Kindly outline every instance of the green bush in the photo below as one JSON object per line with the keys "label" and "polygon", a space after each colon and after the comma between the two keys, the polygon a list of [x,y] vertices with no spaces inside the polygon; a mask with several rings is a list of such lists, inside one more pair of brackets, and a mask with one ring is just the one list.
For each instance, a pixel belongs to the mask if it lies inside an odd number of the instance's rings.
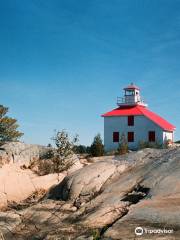
{"label": "green bush", "polygon": [[79,154],[84,154],[88,153],[87,150],[88,147],[87,147],[83,145],[78,145],[74,146],[74,150],[73,148],[74,153]]}
{"label": "green bush", "polygon": [[120,139],[119,148],[118,146],[117,153],[115,154],[120,155],[128,153],[128,147],[127,138],[126,140],[125,134],[122,134],[121,138]]}
{"label": "green bush", "polygon": [[103,142],[101,138],[101,135],[99,134],[97,134],[94,138],[92,145],[90,147],[90,154],[95,157],[102,156],[104,155],[104,147]]}
{"label": "green bush", "polygon": [[159,149],[163,148],[163,145],[156,141],[157,142],[150,142],[144,141],[140,141],[138,145],[138,149],[150,148],[154,148]]}
{"label": "green bush", "polygon": [[[63,130],[62,131],[58,131],[55,135],[53,139],[55,143],[56,147],[52,149],[49,145],[49,150],[44,154],[41,156],[39,161],[38,162],[38,168],[37,172],[41,175],[45,175],[51,173],[59,173],[65,170],[68,170],[74,163],[73,155],[74,153],[73,148],[74,150],[75,145],[78,141],[78,136],[77,136],[72,139],[71,140],[67,131]],[[36,165],[36,163],[33,163],[31,167],[34,167],[33,164]]]}
{"label": "green bush", "polygon": [[73,150],[75,145],[78,141],[78,135],[77,135],[71,140],[67,131],[63,130],[62,131],[58,131],[55,135],[53,139],[55,143],[56,147],[56,148],[54,151],[52,159],[53,162],[54,172],[58,173],[62,171],[66,170],[71,167],[74,163],[72,159],[74,152]]}

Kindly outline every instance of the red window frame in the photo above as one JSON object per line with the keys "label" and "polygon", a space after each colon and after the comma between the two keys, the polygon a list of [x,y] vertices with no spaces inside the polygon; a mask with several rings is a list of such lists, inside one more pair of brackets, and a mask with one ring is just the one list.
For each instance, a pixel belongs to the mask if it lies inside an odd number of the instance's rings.
{"label": "red window frame", "polygon": [[119,132],[113,132],[113,142],[119,142]]}
{"label": "red window frame", "polygon": [[149,131],[148,135],[149,141],[150,142],[155,142],[156,138],[156,136],[155,131]]}
{"label": "red window frame", "polygon": [[128,142],[134,142],[134,132],[128,132]]}
{"label": "red window frame", "polygon": [[134,116],[130,115],[132,116],[128,116],[128,126],[134,126]]}

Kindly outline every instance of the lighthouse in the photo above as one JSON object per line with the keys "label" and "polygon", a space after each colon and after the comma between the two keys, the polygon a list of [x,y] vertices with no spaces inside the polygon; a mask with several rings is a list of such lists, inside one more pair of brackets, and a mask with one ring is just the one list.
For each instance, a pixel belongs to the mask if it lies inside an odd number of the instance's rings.
{"label": "lighthouse", "polygon": [[148,109],[148,106],[142,98],[140,88],[132,83],[124,88],[124,97],[117,97],[117,103],[118,107],[102,115],[104,118],[104,140],[105,150],[108,151],[116,150],[118,148],[122,134],[126,138],[128,145],[129,149],[138,149],[140,142],[155,144],[164,144],[166,140],[173,142],[173,138],[175,129],[175,126],[174,126],[166,120]]}
{"label": "lighthouse", "polygon": [[130,85],[124,88],[124,95],[123,99],[122,97],[117,97],[117,105],[122,106],[132,106],[136,105],[147,106],[147,105],[142,99],[140,93],[140,88],[135,85],[132,82]]}

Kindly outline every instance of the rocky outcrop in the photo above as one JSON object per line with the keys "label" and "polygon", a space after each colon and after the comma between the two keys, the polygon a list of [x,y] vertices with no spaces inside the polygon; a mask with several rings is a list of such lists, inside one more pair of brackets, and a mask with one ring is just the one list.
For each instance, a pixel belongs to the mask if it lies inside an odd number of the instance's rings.
{"label": "rocky outcrop", "polygon": [[34,168],[37,168],[38,161],[42,161],[41,157],[45,155],[49,149],[49,148],[43,146],[35,145],[31,145],[18,142],[9,143],[2,146],[0,152],[1,167],[0,170],[0,207],[1,209],[7,206],[11,202],[15,202],[17,203],[25,199],[34,192],[40,189],[44,189],[46,191],[52,186],[57,184],[63,180],[65,176],[83,167],[76,155],[72,155],[72,160],[73,164],[68,170],[63,172],[59,174],[55,173],[48,174],[41,176],[34,171],[28,168],[32,163],[36,163],[35,164]]}
{"label": "rocky outcrop", "polygon": [[[112,159],[100,160],[73,173],[49,192],[49,197],[54,199],[45,199],[30,207],[19,211],[10,210],[0,215],[0,226],[5,239],[44,239],[48,240],[53,239],[85,239],[99,239],[161,239],[165,240],[174,239],[180,239],[180,187],[179,183],[180,175],[180,148],[159,150],[147,149],[138,152],[134,152],[120,158],[119,161]],[[141,237],[135,235],[135,227],[140,227],[148,229],[174,229],[174,234],[147,234]]]}
{"label": "rocky outcrop", "polygon": [[0,233],[2,232],[4,239],[9,240],[25,240],[42,239],[49,240],[62,239],[66,240],[70,239],[74,239],[74,236],[78,236],[81,232],[83,233],[87,231],[84,227],[79,226],[77,231],[77,224],[72,224],[66,223],[67,217],[74,212],[74,208],[70,206],[68,207],[66,203],[62,202],[58,202],[51,200],[46,200],[30,207],[19,211],[13,210],[5,212],[0,213]]}
{"label": "rocky outcrop", "polygon": [[52,186],[59,183],[66,175],[66,173],[56,174],[51,174],[43,176],[39,176],[31,171],[30,169],[21,169],[18,164],[7,164],[9,165],[4,165],[0,170],[0,208],[5,207],[7,206],[9,202],[19,202],[27,198],[30,194],[39,189],[42,189],[47,190]]}
{"label": "rocky outcrop", "polygon": [[112,181],[115,177],[117,177],[127,169],[131,167],[131,168],[135,165],[144,163],[144,161],[148,161],[148,159],[153,157],[154,154],[157,158],[158,151],[151,149],[144,149],[146,150],[139,151],[135,153],[131,153],[121,156],[109,156],[97,157],[90,159],[91,164],[81,169],[66,177],[63,182],[58,185],[49,192],[49,197],[65,200],[70,200],[83,204],[81,203],[87,202],[99,194],[107,184]]}
{"label": "rocky outcrop", "polygon": [[79,206],[92,199],[98,194],[101,192],[101,189],[104,184],[113,176],[118,173],[122,172],[127,168],[128,164],[120,164],[120,162],[112,160],[108,160],[110,161],[100,161],[81,169],[81,170],[77,171],[70,175],[65,178],[64,181],[54,188],[49,191],[48,196],[50,198],[65,200],[71,200],[75,202]]}
{"label": "rocky outcrop", "polygon": [[[143,188],[150,189],[145,199],[137,204],[130,207],[127,215],[121,219],[120,219],[108,229],[105,234],[106,237],[114,239],[119,239],[119,234],[121,231],[121,236],[122,238],[128,235],[130,239],[134,239],[135,235],[134,231],[136,227],[141,227],[144,229],[164,229],[173,230],[173,234],[151,234],[149,237],[148,234],[143,235],[149,239],[160,239],[163,235],[164,239],[180,239],[180,181],[179,183],[180,176],[180,148],[170,150],[157,159],[153,159],[146,164],[140,167],[135,168],[131,175],[131,179],[137,181],[140,176],[141,178],[139,183]],[[120,177],[121,184],[128,183],[130,179],[130,174]],[[133,201],[133,192],[131,195]]]}
{"label": "rocky outcrop", "polygon": [[11,142],[4,144],[0,149],[0,161],[1,165],[2,165],[6,163],[20,163],[18,164],[29,166],[30,163],[37,160],[49,150],[49,148],[39,145],[27,144],[20,142]]}
{"label": "rocky outcrop", "polygon": [[[105,163],[103,162],[96,163],[79,171],[77,175],[75,174],[65,179],[59,186],[61,190],[59,193],[64,199],[80,199],[82,204],[81,196],[92,196],[92,192],[95,190],[94,198],[91,197],[86,203],[82,205],[74,215],[69,218],[72,220],[77,218],[79,223],[87,227],[94,228],[103,228],[112,225],[112,228],[105,232],[105,236],[111,238],[118,239],[119,231],[122,221],[128,223],[132,219],[131,223],[134,222],[131,226],[132,239],[134,239],[134,227],[137,226],[137,222],[146,222],[151,226],[154,221],[162,226],[172,226],[171,225],[180,227],[177,223],[180,222],[180,215],[174,209],[180,210],[180,194],[179,196],[180,188],[179,182],[180,176],[180,148],[174,148],[176,149],[164,150],[144,150],[136,153],[131,153],[127,158],[136,157],[141,155],[142,157],[134,163],[132,160],[128,167],[126,167],[119,162],[117,165],[115,162],[106,162],[105,168],[101,167]],[[114,170],[121,167],[124,166],[122,171]],[[124,160],[122,164],[126,163],[124,158]],[[91,168],[91,176],[89,176],[90,172]]]}

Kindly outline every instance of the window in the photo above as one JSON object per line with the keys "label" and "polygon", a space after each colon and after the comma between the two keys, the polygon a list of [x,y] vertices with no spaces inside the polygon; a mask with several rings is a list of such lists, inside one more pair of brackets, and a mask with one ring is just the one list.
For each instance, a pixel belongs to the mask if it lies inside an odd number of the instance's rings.
{"label": "window", "polygon": [[128,116],[128,126],[134,126],[134,116]]}
{"label": "window", "polygon": [[119,142],[119,132],[113,132],[113,142]]}
{"label": "window", "polygon": [[155,131],[149,131],[149,142],[155,142]]}
{"label": "window", "polygon": [[128,132],[128,142],[134,142],[134,132]]}
{"label": "window", "polygon": [[125,96],[134,96],[135,94],[134,90],[125,90]]}

